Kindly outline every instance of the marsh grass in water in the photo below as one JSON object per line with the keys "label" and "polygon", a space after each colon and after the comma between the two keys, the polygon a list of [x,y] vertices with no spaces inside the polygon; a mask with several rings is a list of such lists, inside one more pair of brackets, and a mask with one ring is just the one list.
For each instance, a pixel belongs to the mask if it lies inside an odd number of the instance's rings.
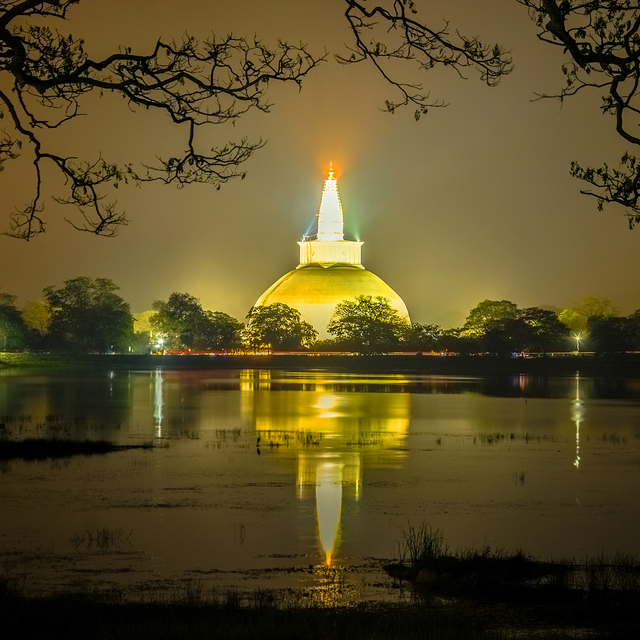
{"label": "marsh grass in water", "polygon": [[187,429],[181,429],[180,432],[179,437],[193,440],[197,440],[200,439],[200,435],[198,431],[191,430],[191,431]]}
{"label": "marsh grass in water", "polygon": [[513,442],[517,441],[521,441],[527,444],[549,442],[555,443],[561,441],[568,441],[568,439],[561,439],[554,436],[542,435],[535,435],[527,433],[523,434],[518,434],[511,432],[507,434],[498,432],[482,434],[473,437],[473,444],[476,445],[479,443],[486,446],[501,444],[507,441]]}
{"label": "marsh grass in water", "polygon": [[299,447],[303,448],[317,446],[322,442],[323,436],[322,432],[316,432],[309,430],[304,430],[292,432],[288,431],[265,430],[257,433],[257,447],[277,448],[282,447]]}
{"label": "marsh grass in water", "polygon": [[319,432],[314,432],[310,430],[304,430],[295,432],[296,438],[296,443],[303,447],[310,446],[319,446],[323,438],[323,434]]}
{"label": "marsh grass in water", "polygon": [[[607,598],[593,599],[570,582],[570,572],[551,585],[547,568],[540,572],[547,578],[523,580],[531,585],[525,593],[516,587],[525,567],[534,563],[523,550],[510,554],[489,547],[450,554],[441,531],[424,524],[416,528],[409,525],[405,532],[406,561],[437,563],[451,557],[475,571],[475,576],[465,581],[456,578],[456,567],[449,567],[450,575],[437,589],[414,587],[402,603],[368,602],[346,606],[331,597],[308,598],[309,594],[298,589],[261,589],[245,590],[216,588],[199,579],[184,580],[168,589],[156,584],[138,590],[134,600],[123,591],[85,589],[37,598],[18,582],[0,581],[0,615],[3,638],[39,638],[73,640],[77,638],[162,639],[223,638],[227,640],[262,638],[324,640],[418,639],[441,640],[524,640],[584,638],[637,638],[640,630],[637,613],[638,600],[619,588],[615,589],[602,569],[608,560],[596,557],[589,565],[595,583],[606,579]],[[507,587],[496,598],[496,589],[470,588],[475,579],[480,583],[488,573],[500,574]],[[638,568],[634,557],[618,555],[613,559],[619,568]],[[340,588],[340,578],[327,575],[333,589]],[[46,634],[42,633],[43,620],[46,624]]]}
{"label": "marsh grass in water", "polygon": [[522,485],[526,484],[526,480],[528,473],[525,471],[521,471],[519,472],[514,472],[512,477],[513,477],[514,484],[518,485]]}
{"label": "marsh grass in water", "polygon": [[624,444],[627,442],[627,438],[616,433],[612,432],[613,433],[601,435],[596,438],[597,441],[607,444]]}
{"label": "marsh grass in water", "polygon": [[[542,605],[526,601],[521,608],[483,602],[476,606],[464,599],[417,599],[405,604],[369,603],[348,607],[318,606],[288,590],[271,590],[257,589],[245,593],[235,590],[215,589],[196,579],[176,586],[171,593],[144,592],[136,602],[126,601],[120,592],[97,593],[90,590],[63,593],[43,598],[27,597],[0,580],[0,610],[3,638],[39,638],[73,640],[77,638],[164,639],[223,638],[230,640],[256,638],[276,638],[280,640],[401,640],[512,640],[596,638],[637,638],[638,625],[634,609],[604,606],[599,610],[588,603]],[[42,622],[46,623],[46,634],[42,630]]]}
{"label": "marsh grass in water", "polygon": [[111,529],[104,527],[93,529],[88,529],[79,534],[77,533],[69,540],[76,550],[82,549],[88,550],[94,547],[101,550],[106,550],[112,548],[118,549],[126,543],[131,547],[130,538],[133,530],[124,530],[119,528]]}
{"label": "marsh grass in water", "polygon": [[[442,532],[424,521],[417,528],[410,524],[406,529],[401,528],[402,541],[396,543],[395,554],[397,562],[384,567],[389,574],[402,580],[421,583],[420,574],[429,576],[423,582],[435,589],[450,594],[467,595],[480,594],[513,595],[517,593],[552,593],[557,596],[567,595],[600,599],[612,594],[633,599],[640,605],[640,560],[630,554],[617,553],[611,557],[604,554],[587,557],[582,560],[568,559],[537,560],[520,547],[510,554],[503,549],[492,550],[486,544],[479,550],[474,548],[457,550],[451,554]],[[515,474],[519,483],[522,474]]]}
{"label": "marsh grass in water", "polygon": [[239,440],[242,434],[242,428],[235,428],[233,429],[215,429],[215,439],[225,442],[229,440],[235,443]]}
{"label": "marsh grass in water", "polygon": [[356,441],[347,442],[347,446],[362,446],[366,447],[373,446],[380,446],[383,442],[383,437],[381,431],[371,431],[369,432],[361,432],[359,433]]}
{"label": "marsh grass in water", "polygon": [[25,423],[30,423],[32,420],[32,414],[0,414],[0,424]]}

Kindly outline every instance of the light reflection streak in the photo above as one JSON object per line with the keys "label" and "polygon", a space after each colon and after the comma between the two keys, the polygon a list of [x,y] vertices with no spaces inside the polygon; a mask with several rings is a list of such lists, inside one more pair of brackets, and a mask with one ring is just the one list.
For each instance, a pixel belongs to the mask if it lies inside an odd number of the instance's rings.
{"label": "light reflection streak", "polygon": [[164,401],[163,396],[163,383],[162,370],[158,368],[155,370],[154,385],[154,416],[156,431],[156,437],[162,437],[162,425]]}
{"label": "light reflection streak", "polygon": [[296,490],[298,499],[315,499],[317,544],[327,567],[333,569],[341,541],[341,522],[344,500],[359,500],[362,489],[363,468],[384,466],[388,457],[379,455],[383,450],[393,451],[394,462],[405,454],[402,445],[408,431],[410,410],[410,395],[400,393],[372,393],[335,390],[335,382],[327,379],[324,374],[307,377],[303,389],[276,393],[262,393],[273,390],[269,371],[247,372],[241,377],[242,409],[254,426],[262,451],[277,450],[283,446],[296,451]]}
{"label": "light reflection streak", "polygon": [[580,465],[580,423],[584,420],[585,410],[583,401],[580,398],[580,381],[579,372],[576,375],[576,396],[574,400],[572,400],[571,417],[572,421],[576,423],[576,456],[573,464],[578,469]]}
{"label": "light reflection streak", "polygon": [[328,567],[332,565],[332,559],[339,533],[341,509],[342,505],[342,465],[330,462],[318,464],[316,475],[316,514],[318,526],[319,541]]}

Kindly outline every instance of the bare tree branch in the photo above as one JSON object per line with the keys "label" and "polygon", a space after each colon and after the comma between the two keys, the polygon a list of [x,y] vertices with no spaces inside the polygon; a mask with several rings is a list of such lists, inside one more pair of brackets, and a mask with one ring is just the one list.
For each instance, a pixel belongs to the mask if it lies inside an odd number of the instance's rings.
{"label": "bare tree branch", "polygon": [[399,94],[399,99],[387,100],[383,110],[392,113],[399,107],[410,105],[414,106],[416,119],[433,107],[445,106],[444,102],[430,99],[429,92],[425,93],[421,84],[406,84],[395,79],[386,66],[389,61],[395,59],[414,61],[420,70],[429,70],[437,66],[452,68],[463,79],[465,69],[475,69],[483,82],[490,86],[495,86],[501,78],[512,70],[512,59],[509,52],[499,45],[485,45],[476,37],[467,37],[456,31],[453,39],[446,21],[440,29],[434,29],[410,16],[417,13],[413,0],[383,0],[371,8],[365,7],[365,1],[345,0],[346,5],[345,16],[355,40],[348,56],[335,56],[340,63],[349,64],[370,61],[388,83],[395,87]]}
{"label": "bare tree branch", "polygon": [[[562,0],[516,0],[528,8],[531,17],[539,28],[538,37],[543,42],[561,47],[572,59],[562,67],[567,82],[558,94],[541,94],[537,98],[555,98],[561,101],[582,91],[590,89],[604,90],[601,106],[602,114],[614,116],[616,134],[632,145],[640,145],[640,136],[637,132],[640,121],[640,97],[638,93],[640,78],[640,5],[634,0],[594,0],[590,1]],[[571,174],[595,187],[597,191],[583,190],[584,194],[596,197],[600,211],[606,203],[616,203],[624,207],[630,229],[640,222],[640,164],[635,156],[627,152],[623,156],[617,169],[612,169],[606,163],[599,168],[583,167],[577,162],[572,163]]]}
{"label": "bare tree branch", "polygon": [[[17,135],[0,140],[0,163],[16,158],[20,143],[33,155],[35,194],[31,202],[11,214],[10,235],[28,240],[44,231],[42,192],[42,164],[49,162],[64,176],[67,187],[66,193],[53,197],[57,202],[78,206],[82,220],[81,224],[71,223],[77,229],[107,236],[116,235],[120,226],[126,224],[125,214],[117,209],[117,201],[105,199],[103,188],[126,182],[162,181],[182,185],[198,182],[213,184],[216,188],[235,177],[245,177],[239,167],[265,144],[260,140],[251,143],[244,139],[212,148],[206,154],[198,150],[204,145],[198,132],[201,127],[235,121],[250,109],[268,112],[271,105],[265,97],[270,82],[292,82],[300,86],[303,78],[327,56],[312,56],[305,44],[294,46],[281,41],[272,49],[256,38],[250,40],[232,35],[221,38],[212,37],[201,42],[185,35],[181,41],[158,41],[150,53],[140,55],[125,48],[101,60],[93,60],[85,51],[82,39],[62,35],[52,28],[24,20],[35,16],[67,20],[68,10],[80,0],[12,0],[0,2],[0,75],[11,78],[12,92],[0,92],[0,116],[7,113]],[[141,107],[165,113],[173,123],[186,127],[187,138],[183,155],[158,160],[156,166],[144,165],[136,171],[132,164],[118,165],[99,157],[94,161],[81,160],[46,147],[40,132],[60,127],[81,115],[80,98],[91,91],[118,93],[126,99],[131,109]]]}

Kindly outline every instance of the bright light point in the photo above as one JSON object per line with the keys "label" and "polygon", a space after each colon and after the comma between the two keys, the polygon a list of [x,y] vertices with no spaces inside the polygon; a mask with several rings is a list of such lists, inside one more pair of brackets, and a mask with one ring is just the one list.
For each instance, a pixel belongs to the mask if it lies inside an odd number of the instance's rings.
{"label": "bright light point", "polygon": [[332,563],[332,550],[325,552],[325,561],[327,566],[330,567]]}
{"label": "bright light point", "polygon": [[333,407],[337,404],[337,400],[336,396],[330,395],[324,395],[319,397],[317,402],[314,406],[314,408],[323,409],[329,409]]}

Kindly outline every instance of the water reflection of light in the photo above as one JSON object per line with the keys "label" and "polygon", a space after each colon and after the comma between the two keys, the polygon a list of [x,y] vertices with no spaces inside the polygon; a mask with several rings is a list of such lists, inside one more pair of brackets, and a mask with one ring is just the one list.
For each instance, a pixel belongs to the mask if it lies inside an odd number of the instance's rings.
{"label": "water reflection of light", "polygon": [[317,416],[322,419],[339,417],[340,413],[330,410],[337,407],[339,400],[336,395],[320,395],[314,407],[323,411]]}
{"label": "water reflection of light", "polygon": [[[322,373],[308,373],[295,379],[294,388],[287,388],[281,379],[270,379],[271,372],[245,371],[240,375],[243,413],[250,417],[263,452],[295,451],[297,497],[302,500],[314,498],[318,543],[328,566],[333,568],[340,544],[342,507],[343,501],[359,500],[362,489],[363,467],[385,466],[390,458],[396,459],[405,455],[402,443],[408,432],[411,397],[407,393],[354,391],[350,387],[356,377],[328,378]],[[262,393],[276,389],[279,393]]]}
{"label": "water reflection of light", "polygon": [[572,400],[571,414],[571,418],[576,424],[576,455],[574,463],[575,468],[579,468],[580,462],[580,423],[584,420],[585,410],[583,401],[580,398],[580,381],[579,374],[576,374],[576,396],[574,400]]}
{"label": "water reflection of light", "polygon": [[314,404],[314,408],[325,409],[329,409],[334,407],[337,403],[338,398],[334,395],[322,395],[316,400],[318,401]]}
{"label": "water reflection of light", "polygon": [[331,566],[338,535],[342,502],[342,465],[331,462],[318,464],[316,476],[316,510],[320,545],[324,553],[327,566]]}
{"label": "water reflection of light", "polygon": [[156,437],[162,437],[162,432],[163,406],[164,405],[163,394],[163,386],[162,369],[156,369],[154,383],[154,415],[156,430]]}

